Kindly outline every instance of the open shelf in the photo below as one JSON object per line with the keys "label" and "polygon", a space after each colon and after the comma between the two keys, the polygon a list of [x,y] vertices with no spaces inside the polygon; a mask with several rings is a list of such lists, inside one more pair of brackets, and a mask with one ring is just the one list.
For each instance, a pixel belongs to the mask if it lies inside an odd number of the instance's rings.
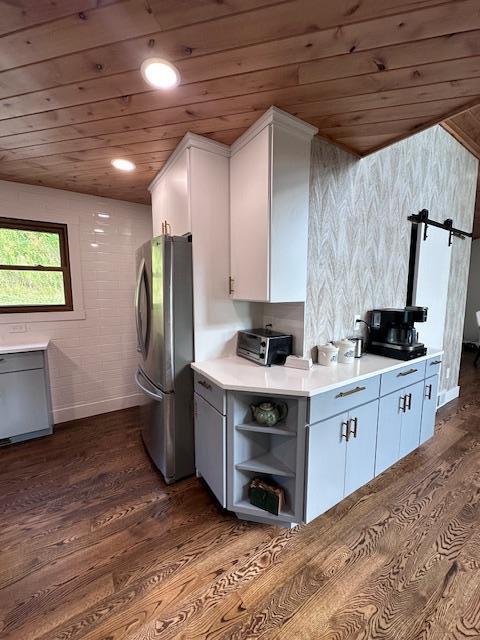
{"label": "open shelf", "polygon": [[262,455],[252,458],[241,463],[237,463],[235,466],[236,469],[246,471],[251,471],[256,473],[260,473],[292,478],[295,477],[295,472],[284,463],[269,452]]}
{"label": "open shelf", "polygon": [[262,426],[254,423],[236,424],[236,429],[240,431],[254,432],[259,433],[263,433],[288,437],[296,437],[297,433],[293,431],[290,431],[284,428]]}
{"label": "open shelf", "polygon": [[291,522],[294,520],[294,516],[293,512],[289,509],[283,509],[276,515],[253,505],[247,500],[240,500],[234,504],[236,510],[237,508],[242,514],[258,516],[286,521]]}

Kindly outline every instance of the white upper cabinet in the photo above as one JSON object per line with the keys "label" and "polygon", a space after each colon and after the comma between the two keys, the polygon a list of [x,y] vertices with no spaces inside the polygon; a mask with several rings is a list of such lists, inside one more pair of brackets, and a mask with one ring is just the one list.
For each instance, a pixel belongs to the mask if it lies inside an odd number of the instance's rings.
{"label": "white upper cabinet", "polygon": [[[172,235],[183,235],[191,232],[191,223],[189,189],[189,173],[188,169],[190,149],[185,147],[181,152],[174,156],[164,171],[160,173],[150,187],[152,200],[152,211],[153,233],[155,237],[161,235],[166,231]],[[166,230],[163,226],[165,223],[169,225]]]}
{"label": "white upper cabinet", "polygon": [[233,299],[269,302],[293,302],[304,301],[306,297],[310,156],[311,140],[317,129],[273,107],[232,145],[230,165],[230,235],[232,294]]}

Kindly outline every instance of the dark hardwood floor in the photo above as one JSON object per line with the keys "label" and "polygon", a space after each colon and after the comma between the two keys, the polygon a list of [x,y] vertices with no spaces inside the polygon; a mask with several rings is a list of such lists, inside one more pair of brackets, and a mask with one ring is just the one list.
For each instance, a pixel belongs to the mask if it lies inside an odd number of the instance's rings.
{"label": "dark hardwood floor", "polygon": [[480,638],[480,370],[473,370],[471,354],[466,356],[462,372],[462,396],[439,412],[437,437],[310,525],[290,531],[242,522],[220,510],[201,483],[194,477],[167,488],[148,461],[141,442],[136,408],[70,423],[57,429],[54,436],[0,450],[0,638],[13,640],[230,639],[412,639]]}

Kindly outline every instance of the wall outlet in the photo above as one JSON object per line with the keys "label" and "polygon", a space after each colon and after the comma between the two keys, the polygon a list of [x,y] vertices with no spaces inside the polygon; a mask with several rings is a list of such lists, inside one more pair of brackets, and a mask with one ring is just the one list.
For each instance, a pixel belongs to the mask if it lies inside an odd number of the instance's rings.
{"label": "wall outlet", "polygon": [[450,367],[447,367],[445,373],[445,378],[447,381],[450,377]]}
{"label": "wall outlet", "polygon": [[15,324],[9,325],[8,333],[21,333],[26,332],[26,324],[22,323],[24,324]]}

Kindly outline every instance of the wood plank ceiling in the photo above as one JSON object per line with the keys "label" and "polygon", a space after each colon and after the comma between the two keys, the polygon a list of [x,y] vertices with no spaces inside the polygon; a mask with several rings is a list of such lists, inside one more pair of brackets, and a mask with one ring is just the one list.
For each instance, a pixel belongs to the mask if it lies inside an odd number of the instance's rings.
{"label": "wood plank ceiling", "polygon": [[[193,131],[230,144],[273,103],[319,127],[321,134],[359,155],[367,154],[480,102],[480,0],[283,0],[61,0],[0,0],[0,178],[148,203],[147,186],[185,132]],[[146,84],[139,72],[141,61],[155,55],[175,62],[183,78],[179,87],[169,91],[156,91]],[[124,174],[110,167],[111,157],[130,158],[138,167],[132,174]]]}
{"label": "wood plank ceiling", "polygon": [[[473,154],[480,159],[480,104],[458,114],[442,123],[442,126],[448,131],[464,146]],[[477,186],[473,233],[474,239],[480,238],[480,174],[479,176]]]}

